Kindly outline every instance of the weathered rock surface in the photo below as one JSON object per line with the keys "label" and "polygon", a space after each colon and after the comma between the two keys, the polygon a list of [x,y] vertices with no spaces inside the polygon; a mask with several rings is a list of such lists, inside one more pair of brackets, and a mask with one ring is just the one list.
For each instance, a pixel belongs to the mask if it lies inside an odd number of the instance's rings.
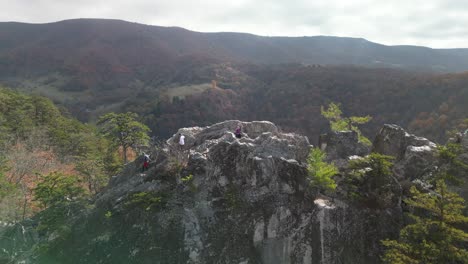
{"label": "weathered rock surface", "polygon": [[375,152],[395,157],[395,164],[394,168],[395,176],[400,180],[406,179],[409,180],[420,179],[429,175],[433,168],[436,157],[435,156],[436,144],[425,138],[419,137],[408,133],[402,128],[396,125],[385,124],[379,132],[374,141],[372,149],[372,152]]}
{"label": "weathered rock surface", "polygon": [[[150,216],[150,231],[168,229],[171,221],[177,223],[172,227],[178,238],[172,249],[160,244],[168,252],[179,252],[180,259],[170,263],[361,263],[375,263],[378,259],[381,238],[392,236],[399,224],[388,224],[389,216],[393,213],[391,208],[381,211],[355,207],[336,198],[319,197],[309,188],[305,163],[311,147],[307,138],[299,135],[281,133],[275,125],[269,122],[242,122],[233,120],[224,122],[207,127],[183,128],[167,141],[166,155],[184,159],[185,167],[176,175],[172,185],[162,176],[162,165],[172,158],[159,158],[145,176],[137,176],[130,172],[138,169],[139,163],[135,164],[113,180],[108,191],[101,195],[97,203],[102,207],[112,208],[112,211],[125,213],[124,205],[129,193],[143,192],[169,193],[170,199],[164,209]],[[353,133],[330,135],[327,148],[333,150],[336,158],[345,158],[349,155],[365,155],[368,150],[357,142],[357,135]],[[155,254],[147,246],[139,249],[136,257]],[[243,136],[240,140],[234,137],[233,132],[238,125],[242,126]],[[178,143],[179,134],[184,134],[186,143],[182,152]],[[190,175],[194,178],[186,184],[180,179]],[[388,228],[380,229],[385,223]],[[143,225],[137,221],[137,226]]]}
{"label": "weathered rock surface", "polygon": [[464,151],[464,154],[465,152],[468,156],[468,133],[464,133],[462,136],[461,141],[461,145]]}
{"label": "weathered rock surface", "polygon": [[[94,209],[89,212],[75,225],[70,233],[43,263],[81,263],[249,263],[285,264],[289,263],[320,264],[348,263],[355,264],[380,263],[381,239],[395,237],[401,225],[402,215],[399,201],[390,202],[378,207],[355,204],[339,192],[332,198],[321,195],[309,186],[306,159],[311,147],[307,138],[296,134],[281,133],[275,125],[269,122],[243,122],[232,120],[206,127],[182,128],[168,141],[164,150],[153,151],[150,169],[144,173],[140,172],[142,159],[128,164],[120,174],[112,178],[107,189],[97,197]],[[434,147],[426,140],[412,136],[395,126],[385,126],[377,138],[374,150],[396,156],[401,165],[401,176],[408,177],[413,153],[419,153],[418,148]],[[367,149],[357,143],[357,135],[353,133],[334,133],[322,139],[331,158],[347,162],[350,156],[367,154]],[[243,137],[238,140],[232,133],[238,125],[242,125]],[[184,134],[186,144],[183,148],[178,145],[179,133]],[[427,156],[416,156],[422,159]]]}
{"label": "weathered rock surface", "polygon": [[328,162],[333,161],[340,168],[344,168],[349,161],[350,157],[355,156],[364,156],[370,153],[370,148],[362,143],[359,142],[358,138],[358,134],[354,131],[334,131],[326,134],[321,135],[319,139],[319,145],[320,149],[326,152]]}

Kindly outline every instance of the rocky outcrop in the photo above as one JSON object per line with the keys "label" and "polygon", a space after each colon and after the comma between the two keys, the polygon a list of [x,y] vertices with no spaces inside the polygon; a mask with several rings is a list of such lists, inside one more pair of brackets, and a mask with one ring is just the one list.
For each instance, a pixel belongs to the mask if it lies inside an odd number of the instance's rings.
{"label": "rocky outcrop", "polygon": [[[164,149],[152,153],[153,160],[148,171],[140,173],[141,161],[137,160],[127,165],[123,172],[112,178],[107,189],[97,197],[96,206],[74,229],[71,236],[67,238],[67,248],[72,249],[62,256],[53,256],[63,263],[265,263],[271,264],[296,263],[312,264],[345,263],[377,263],[381,248],[380,239],[393,236],[400,225],[388,221],[394,213],[391,208],[380,210],[357,207],[342,197],[329,198],[325,196],[317,196],[318,192],[309,186],[306,162],[311,146],[307,138],[299,135],[280,132],[276,126],[269,122],[242,122],[233,120],[206,127],[182,128],[168,141]],[[338,156],[355,154],[352,149],[363,155],[359,146],[342,150],[329,144],[329,148],[335,149]],[[352,134],[338,140],[328,142],[354,142],[356,136]],[[238,125],[242,126],[243,136],[239,139],[232,134]],[[184,134],[186,143],[183,148],[178,145],[179,134]]]}
{"label": "rocky outcrop", "polygon": [[327,156],[327,161],[329,162],[333,161],[339,168],[344,168],[347,164],[351,156],[364,156],[370,153],[370,148],[362,143],[358,139],[358,134],[354,131],[333,131],[326,134],[322,134],[319,139],[319,145],[320,149],[326,152]]}
{"label": "rocky outcrop", "polygon": [[394,168],[395,176],[400,180],[404,179],[409,180],[420,179],[429,176],[434,167],[436,158],[435,156],[436,144],[425,138],[419,137],[408,133],[402,128],[396,125],[385,124],[379,132],[374,141],[372,151],[378,153],[395,157],[395,164]]}
{"label": "rocky outcrop", "polygon": [[[401,227],[402,215],[400,206],[401,194],[398,181],[387,183],[393,195],[389,202],[373,206],[363,203],[356,203],[343,191],[338,190],[332,198],[322,195],[310,186],[306,162],[311,146],[305,136],[289,133],[282,133],[272,122],[243,122],[232,120],[205,127],[183,128],[166,142],[165,146],[151,152],[152,161],[149,170],[141,173],[142,160],[138,159],[127,165],[121,173],[112,178],[107,188],[95,199],[95,208],[86,213],[81,221],[77,221],[72,230],[42,263],[50,263],[51,259],[59,263],[255,263],[281,264],[286,263],[323,264],[347,263],[356,264],[379,263],[382,250],[381,239],[394,238]],[[408,134],[398,127],[391,125],[384,127],[377,137],[373,149],[382,153],[396,156],[401,168],[398,172],[405,177],[411,169],[404,166],[412,166],[412,153],[418,153],[417,148],[434,148],[428,141]],[[356,134],[352,132],[338,132],[321,138],[321,145],[332,159],[347,163],[350,157],[367,155],[367,149],[358,143]],[[242,126],[243,136],[239,139],[232,133],[238,125]],[[178,145],[179,134],[184,134],[186,145],[182,147]],[[368,189],[377,184],[369,183]]]}
{"label": "rocky outcrop", "polygon": [[[167,142],[169,147],[173,149],[177,149],[178,138],[181,133],[185,136],[186,144],[184,148],[190,150],[193,154],[198,153],[203,154],[210,150],[211,147],[221,142],[230,143],[238,143],[247,145],[251,151],[250,156],[273,157],[280,157],[286,159],[293,159],[299,162],[305,162],[310,148],[309,140],[306,137],[288,133],[280,133],[278,129],[273,123],[265,121],[243,122],[234,120],[227,121],[202,128],[198,127],[190,128],[182,128],[172,137]],[[237,126],[241,126],[243,137],[237,140],[233,133]]]}
{"label": "rocky outcrop", "polygon": [[[317,214],[321,208],[314,204],[314,197],[308,185],[307,174],[305,163],[311,146],[307,138],[296,134],[281,133],[275,125],[269,122],[250,122],[228,121],[207,127],[182,128],[168,141],[164,151],[166,158],[158,158],[145,174],[138,173],[139,163],[130,164],[121,174],[112,179],[108,189],[97,200],[98,207],[118,215],[119,224],[127,218],[126,226],[134,226],[133,236],[151,237],[172,230],[171,243],[161,243],[141,238],[132,242],[138,244],[145,240],[149,245],[141,245],[128,251],[127,261],[138,259],[142,264],[151,261],[158,263],[319,263],[323,253],[333,257],[340,251],[320,242],[322,236],[332,245],[333,233],[325,230],[332,229],[331,224],[323,222],[329,220],[328,215]],[[133,195],[142,193],[165,197],[166,203],[158,212],[142,212],[138,207],[129,209]],[[127,235],[104,228],[109,240],[132,241]],[[177,259],[165,262],[157,257],[159,248],[167,255],[178,255]],[[242,126],[243,137],[239,139],[232,133],[238,125]],[[179,134],[184,134],[186,145],[182,147],[178,145]],[[81,254],[89,257],[88,261],[95,261],[92,251],[86,251]],[[144,221],[133,216],[142,214],[149,220]],[[112,250],[102,248],[108,254],[115,255]],[[91,248],[101,247],[99,243],[92,243]],[[148,234],[138,233],[139,229],[147,230]],[[171,170],[179,165],[181,170]],[[95,237],[89,241],[101,241]],[[95,234],[98,238],[104,234]],[[326,263],[335,263],[330,259]],[[321,229],[320,225],[329,227]]]}
{"label": "rocky outcrop", "polygon": [[463,156],[464,160],[468,163],[468,132],[466,132],[464,133],[463,134],[461,138],[461,145],[464,151],[464,154],[467,154]]}

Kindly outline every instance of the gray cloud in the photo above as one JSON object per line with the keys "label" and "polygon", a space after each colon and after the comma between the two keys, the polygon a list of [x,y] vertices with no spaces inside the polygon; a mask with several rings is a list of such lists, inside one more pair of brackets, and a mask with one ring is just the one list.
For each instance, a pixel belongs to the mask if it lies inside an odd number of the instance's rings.
{"label": "gray cloud", "polygon": [[113,18],[155,25],[184,27],[188,29],[207,32],[224,31],[246,32],[255,34],[273,36],[296,36],[329,35],[357,37],[363,37],[372,41],[390,45],[421,45],[440,48],[468,47],[468,31],[465,26],[468,25],[468,2],[463,0],[389,0],[385,1],[365,0],[334,0],[322,1],[300,0],[240,0],[230,1],[208,0],[131,0],[127,1],[121,0],[0,0],[3,9],[0,13],[0,21],[15,21],[39,23],[75,18],[89,17],[100,18]]}

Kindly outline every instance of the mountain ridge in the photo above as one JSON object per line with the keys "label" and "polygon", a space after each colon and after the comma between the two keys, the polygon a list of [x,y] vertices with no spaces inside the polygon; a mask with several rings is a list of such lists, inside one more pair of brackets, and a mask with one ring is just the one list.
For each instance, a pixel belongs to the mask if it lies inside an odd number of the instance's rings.
{"label": "mountain ridge", "polygon": [[49,25],[65,23],[82,22],[104,22],[127,23],[133,24],[141,26],[153,27],[165,29],[176,29],[180,30],[194,33],[209,34],[234,34],[268,38],[327,38],[346,39],[360,41],[365,41],[374,44],[387,47],[407,47],[424,48],[434,50],[468,50],[468,48],[459,47],[455,48],[436,48],[428,46],[423,45],[405,44],[397,44],[393,45],[385,44],[374,41],[369,40],[363,37],[355,37],[331,35],[303,35],[299,36],[277,35],[264,35],[246,32],[236,31],[203,31],[193,30],[179,26],[163,26],[130,21],[122,19],[112,18],[96,18],[90,17],[88,18],[84,17],[82,18],[77,18],[65,19],[56,21],[48,22],[32,22],[10,21],[0,21],[0,25],[3,24],[34,25]]}
{"label": "mountain ridge", "polygon": [[[257,63],[299,63],[332,65],[341,64],[353,64],[365,66],[402,68],[403,69],[448,72],[468,70],[468,49],[436,49],[425,47],[402,45],[389,46],[369,41],[362,38],[323,36],[288,37],[284,36],[261,36],[248,33],[234,32],[211,32],[207,33],[188,30],[180,27],[164,27],[110,19],[73,19],[41,24],[35,24],[15,22],[0,22],[0,40],[4,43],[19,34],[40,34],[32,36],[44,40],[60,42],[52,38],[57,34],[62,38],[70,37],[67,33],[72,32],[79,41],[93,36],[95,41],[110,41],[120,38],[126,39],[132,37],[142,45],[158,45],[164,50],[158,55],[176,56],[186,54],[200,54],[231,61]],[[45,44],[39,41],[32,38],[30,45]],[[131,46],[127,47],[123,44],[119,47],[123,50],[136,49]],[[15,33],[9,32],[8,27],[16,26]],[[23,48],[26,43],[16,41]],[[0,45],[0,56],[4,55],[2,49]],[[42,34],[36,30],[43,30]],[[26,32],[17,32],[21,30]]]}
{"label": "mountain ridge", "polygon": [[[424,48],[400,46],[388,47],[361,39],[345,39],[338,37],[292,38],[264,37],[240,33],[199,33],[180,28],[170,28],[143,25],[119,20],[81,19],[36,25],[0,23],[0,84],[31,93],[43,95],[68,108],[73,115],[83,121],[93,121],[101,114],[108,112],[134,111],[140,114],[157,136],[166,137],[178,127],[235,119],[249,120],[266,119],[271,120],[290,131],[297,131],[315,138],[326,123],[320,115],[320,107],[332,101],[342,103],[344,112],[359,115],[373,115],[369,133],[375,133],[383,120],[396,122],[436,141],[445,141],[445,131],[454,127],[465,115],[467,93],[465,73],[444,72],[443,61],[462,70],[468,70],[468,49],[465,57],[457,54],[464,54],[465,50],[435,50]],[[210,89],[213,79],[219,89]],[[439,63],[438,58],[445,58]]]}

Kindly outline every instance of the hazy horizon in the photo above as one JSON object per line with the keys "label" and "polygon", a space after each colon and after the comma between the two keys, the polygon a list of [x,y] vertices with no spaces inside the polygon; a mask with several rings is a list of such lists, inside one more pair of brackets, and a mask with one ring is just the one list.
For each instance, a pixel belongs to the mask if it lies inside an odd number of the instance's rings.
{"label": "hazy horizon", "polygon": [[[300,37],[305,36],[333,36],[359,38],[386,45],[410,45],[434,48],[468,48],[468,30],[465,26],[468,22],[468,2],[457,0],[435,0],[431,2],[417,0],[409,3],[401,0],[378,2],[367,0],[351,0],[346,2],[334,0],[323,3],[315,3],[303,0],[281,1],[252,1],[220,2],[212,0],[203,0],[195,3],[187,0],[178,0],[170,2],[143,0],[130,1],[86,0],[77,2],[46,0],[32,2],[27,0],[8,1],[0,0],[7,9],[0,14],[0,22],[48,23],[77,18],[95,18],[124,20],[148,25],[178,27],[200,32],[235,32],[266,36]],[[190,9],[190,15],[186,14]]]}

